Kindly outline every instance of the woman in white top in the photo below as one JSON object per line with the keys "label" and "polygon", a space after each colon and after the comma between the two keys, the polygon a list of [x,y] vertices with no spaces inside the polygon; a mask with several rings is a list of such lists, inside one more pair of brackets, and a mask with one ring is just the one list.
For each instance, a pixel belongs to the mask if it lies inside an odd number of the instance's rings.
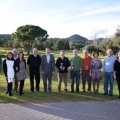
{"label": "woman in white top", "polygon": [[4,72],[7,82],[8,96],[12,96],[11,89],[12,91],[12,83],[14,79],[15,72],[14,71],[14,60],[13,55],[10,51],[7,55],[7,57],[4,61],[3,64],[3,68]]}

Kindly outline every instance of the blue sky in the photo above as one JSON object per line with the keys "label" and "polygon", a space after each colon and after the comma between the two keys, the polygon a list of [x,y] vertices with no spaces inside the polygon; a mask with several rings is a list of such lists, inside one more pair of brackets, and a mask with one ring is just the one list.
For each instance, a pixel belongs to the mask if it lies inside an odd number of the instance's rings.
{"label": "blue sky", "polygon": [[120,26],[120,0],[0,0],[0,34],[5,34],[9,33],[10,34],[14,32],[15,32],[16,28],[22,25],[29,24],[37,25],[48,31],[49,37],[58,37],[65,38],[70,36],[74,34],[78,34],[85,37],[89,39],[92,39],[96,34],[98,38],[99,37],[109,37],[113,35],[116,31],[117,27]]}

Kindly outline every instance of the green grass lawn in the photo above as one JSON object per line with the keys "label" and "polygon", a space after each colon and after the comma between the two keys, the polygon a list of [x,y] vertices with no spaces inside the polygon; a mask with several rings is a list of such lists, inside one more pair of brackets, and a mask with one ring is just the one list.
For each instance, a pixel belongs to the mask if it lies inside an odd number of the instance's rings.
{"label": "green grass lawn", "polygon": [[[4,94],[6,86],[6,82],[3,71],[1,72],[0,73],[0,103],[17,102],[28,102],[26,103],[33,102],[48,102],[65,101],[80,101],[97,100],[103,101],[106,100],[113,100],[117,99],[118,95],[118,91],[116,82],[115,80],[114,87],[114,96],[111,97],[102,95],[103,93],[103,81],[104,77],[101,81],[100,89],[99,90],[99,94],[95,95],[93,92],[89,93],[86,92],[84,93],[81,92],[82,90],[82,84],[80,83],[80,93],[71,93],[70,90],[70,84],[69,71],[68,74],[68,91],[66,94],[64,91],[60,93],[57,93],[57,68],[56,71],[53,76],[52,85],[52,92],[50,93],[44,93],[43,90],[43,86],[42,75],[41,78],[40,87],[40,91],[39,93],[35,92],[34,93],[30,93],[30,87],[29,74],[25,81],[24,92],[25,94],[21,96],[19,96],[19,93],[14,93],[14,90],[13,92],[13,96],[8,98],[6,94]],[[2,58],[3,60],[6,55],[6,53],[4,49],[0,48],[0,55],[4,58]],[[51,51],[52,54],[54,54],[55,58],[59,57],[59,51]],[[72,51],[66,51],[65,53],[68,58],[70,58],[72,55]],[[39,51],[39,54],[42,56],[45,52],[43,51]],[[78,51],[78,53],[81,57],[82,56],[82,52],[80,51]],[[8,49],[7,52],[9,52],[13,49]],[[100,55],[100,57],[103,61],[103,56]],[[62,91],[63,89],[64,84],[62,82]],[[27,58],[27,55],[25,51],[25,58]],[[28,73],[28,69],[27,67],[27,71]],[[87,85],[86,86],[87,88]]]}

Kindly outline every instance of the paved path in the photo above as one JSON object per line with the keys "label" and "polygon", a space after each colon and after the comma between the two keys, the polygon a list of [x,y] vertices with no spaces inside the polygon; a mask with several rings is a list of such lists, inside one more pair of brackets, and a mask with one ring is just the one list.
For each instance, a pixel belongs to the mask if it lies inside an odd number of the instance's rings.
{"label": "paved path", "polygon": [[120,120],[120,100],[115,100],[117,101],[103,101],[105,102],[96,101],[76,102],[60,102],[52,103],[34,104],[15,104],[11,103],[5,104],[0,104],[0,120]]}

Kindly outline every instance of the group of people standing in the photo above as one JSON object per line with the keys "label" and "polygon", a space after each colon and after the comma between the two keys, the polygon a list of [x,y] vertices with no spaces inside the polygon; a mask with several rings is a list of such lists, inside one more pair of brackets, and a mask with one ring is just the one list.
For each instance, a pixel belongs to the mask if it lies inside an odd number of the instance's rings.
{"label": "group of people standing", "polygon": [[[27,76],[26,69],[26,65],[27,63],[29,67],[30,85],[30,89],[33,94],[34,90],[34,78],[35,76],[36,84],[36,91],[39,92],[40,88],[39,89],[40,81],[40,65],[41,67],[41,71],[43,79],[44,91],[45,92],[49,91],[50,93],[52,89],[52,75],[53,75],[55,71],[55,66],[58,70],[57,76],[58,78],[58,87],[57,91],[61,93],[61,88],[62,78],[64,81],[64,91],[66,92],[68,91],[67,87],[68,73],[68,69],[70,66],[70,76],[71,88],[71,92],[74,92],[74,78],[76,78],[76,92],[78,92],[79,94],[80,77],[82,78],[82,92],[86,92],[86,81],[88,82],[88,86],[87,91],[91,93],[91,80],[93,83],[93,90],[95,94],[97,94],[99,90],[100,81],[102,78],[101,72],[101,68],[103,68],[104,76],[104,95],[110,94],[108,95],[112,96],[113,94],[114,78],[118,79],[117,80],[119,93],[119,99],[120,97],[120,52],[118,52],[117,57],[113,55],[113,53],[111,49],[107,49],[107,55],[104,59],[104,60],[103,64],[102,62],[99,58],[99,54],[98,52],[94,52],[93,54],[93,58],[89,56],[88,55],[88,51],[86,50],[83,51],[83,57],[78,56],[78,52],[76,48],[73,51],[73,55],[74,56],[69,59],[65,56],[65,52],[64,51],[60,51],[60,57],[57,58],[56,63],[55,60],[54,55],[50,54],[50,48],[47,47],[45,50],[46,54],[41,57],[38,55],[38,51],[36,47],[33,50],[33,54],[28,57],[27,62],[24,58],[24,53],[20,51],[17,55],[17,50],[13,48],[13,51],[8,53],[6,58],[3,63],[3,69],[6,77],[7,83],[6,94],[7,92],[10,97],[12,94],[11,92],[12,88],[12,83],[15,78],[14,90],[17,92],[18,85],[18,81],[20,81],[19,93],[20,95],[24,94],[23,92],[24,82]],[[110,81],[110,90],[108,93],[108,84]]]}

